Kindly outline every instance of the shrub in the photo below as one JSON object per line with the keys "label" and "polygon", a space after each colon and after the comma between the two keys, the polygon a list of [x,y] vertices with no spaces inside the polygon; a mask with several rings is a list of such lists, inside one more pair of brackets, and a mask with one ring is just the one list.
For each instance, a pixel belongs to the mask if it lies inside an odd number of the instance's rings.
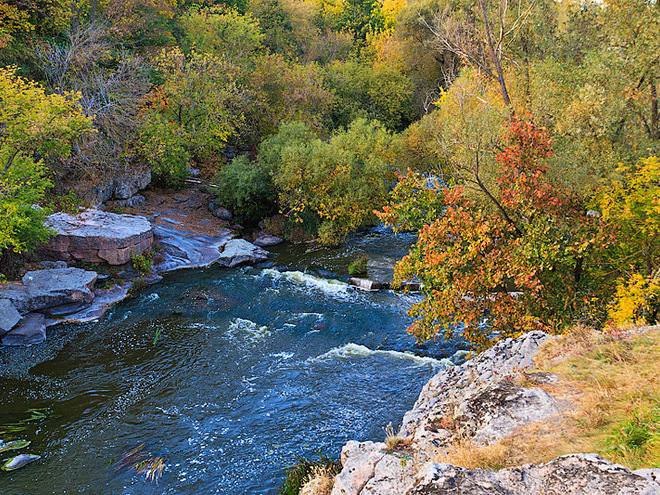
{"label": "shrub", "polygon": [[249,222],[255,222],[273,213],[276,195],[269,170],[258,162],[250,162],[247,156],[242,155],[235,158],[232,162],[217,173],[213,180],[217,186],[216,195],[218,202]]}
{"label": "shrub", "polygon": [[298,495],[301,491],[304,485],[316,474],[321,470],[333,476],[337,474],[341,468],[340,462],[336,459],[331,458],[321,454],[317,459],[306,459],[299,456],[295,464],[287,468],[284,481],[279,490],[279,495]]}
{"label": "shrub", "polygon": [[146,254],[131,254],[131,261],[133,268],[137,270],[141,275],[147,275],[151,274],[152,270],[152,252],[146,252]]}
{"label": "shrub", "polygon": [[364,255],[356,259],[349,264],[348,270],[350,275],[359,275],[367,273],[367,267],[369,259],[368,255]]}
{"label": "shrub", "polygon": [[188,175],[188,167],[190,160],[185,141],[185,132],[175,123],[166,120],[157,115],[152,115],[142,127],[140,133],[141,153],[147,164],[152,170],[154,181],[163,186],[178,188],[182,187]]}

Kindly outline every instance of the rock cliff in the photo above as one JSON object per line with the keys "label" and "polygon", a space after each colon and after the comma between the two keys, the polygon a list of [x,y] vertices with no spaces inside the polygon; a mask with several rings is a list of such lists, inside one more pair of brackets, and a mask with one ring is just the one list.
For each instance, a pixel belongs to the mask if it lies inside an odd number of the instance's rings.
{"label": "rock cliff", "polygon": [[640,494],[660,494],[659,470],[641,470],[634,472],[610,462],[595,454],[576,454],[560,457],[544,464],[524,466],[493,471],[481,469],[468,469],[434,461],[437,457],[466,442],[477,447],[487,447],[514,433],[524,426],[558,417],[572,405],[534,386],[522,386],[517,378],[524,372],[531,384],[557,380],[553,375],[529,372],[540,346],[551,337],[541,332],[531,332],[517,339],[506,339],[462,365],[446,369],[437,374],[426,384],[412,410],[406,413],[397,439],[387,443],[349,441],[344,447],[341,454],[342,470],[336,477],[332,495],[492,494]]}

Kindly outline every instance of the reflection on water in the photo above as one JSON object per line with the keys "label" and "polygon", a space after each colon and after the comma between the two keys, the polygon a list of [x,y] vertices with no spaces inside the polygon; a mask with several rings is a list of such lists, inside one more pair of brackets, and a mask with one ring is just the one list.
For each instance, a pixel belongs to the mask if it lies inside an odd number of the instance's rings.
{"label": "reflection on water", "polygon": [[[399,423],[430,376],[446,365],[456,346],[447,342],[427,349],[426,357],[416,356],[414,341],[404,330],[410,320],[404,315],[414,296],[390,293],[362,293],[346,285],[346,267],[355,256],[368,251],[373,256],[400,256],[413,239],[373,233],[356,237],[340,250],[317,250],[310,253],[284,246],[267,266],[229,270],[213,269],[178,273],[114,309],[101,323],[55,328],[42,348],[0,351],[3,373],[0,409],[0,438],[6,441],[18,438],[31,439],[30,452],[44,456],[26,469],[0,474],[0,494],[90,493],[127,494],[177,493],[275,494],[285,466],[299,455],[315,455],[319,450],[336,456],[347,439],[382,440],[384,425]],[[163,472],[157,483],[135,469],[114,469],[137,446],[144,456]],[[26,422],[32,411],[49,411],[42,417]],[[21,425],[20,431],[8,431],[8,425]]]}

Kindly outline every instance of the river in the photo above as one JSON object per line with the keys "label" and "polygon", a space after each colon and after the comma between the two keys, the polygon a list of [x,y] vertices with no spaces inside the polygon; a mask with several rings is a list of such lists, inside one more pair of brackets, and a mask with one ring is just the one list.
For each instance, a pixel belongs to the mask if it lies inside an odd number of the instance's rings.
{"label": "river", "polygon": [[[343,248],[306,251],[304,247],[280,246],[265,265],[232,269],[213,268],[175,273],[114,308],[101,322],[78,325],[63,325],[49,329],[48,342],[37,347],[0,349],[1,388],[0,439],[25,438],[33,443],[22,451],[42,455],[42,459],[13,473],[0,473],[0,494],[276,494],[286,466],[300,456],[337,455],[347,440],[382,440],[387,423],[397,426],[429,378],[460,355],[454,342],[418,347],[405,330],[410,321],[405,312],[417,296],[390,292],[362,292],[347,285],[347,264],[362,252],[385,260],[403,255],[414,238],[376,230],[354,236]],[[142,451],[164,459],[164,472],[157,482],[116,467],[117,460],[128,451],[143,444]]]}

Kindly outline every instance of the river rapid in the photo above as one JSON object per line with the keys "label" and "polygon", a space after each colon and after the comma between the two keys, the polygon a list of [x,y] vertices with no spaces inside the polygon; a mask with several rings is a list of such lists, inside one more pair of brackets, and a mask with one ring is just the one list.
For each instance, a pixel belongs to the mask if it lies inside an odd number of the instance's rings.
{"label": "river rapid", "polygon": [[[384,264],[403,255],[415,238],[376,230],[355,236],[343,248],[306,251],[304,247],[279,246],[269,262],[258,266],[229,269],[214,268],[178,272],[117,306],[100,322],[50,328],[46,343],[28,348],[0,348],[0,440],[27,439],[33,442],[24,452],[43,455],[39,461],[11,473],[0,472],[0,494],[276,494],[286,468],[299,456],[336,455],[347,440],[383,440],[387,423],[397,426],[429,377],[461,357],[455,342],[418,346],[404,330],[410,321],[405,312],[418,296],[389,292],[362,292],[346,285],[348,263],[364,252]],[[164,459],[163,475],[156,482],[116,466],[123,454],[144,444],[141,451]]]}

